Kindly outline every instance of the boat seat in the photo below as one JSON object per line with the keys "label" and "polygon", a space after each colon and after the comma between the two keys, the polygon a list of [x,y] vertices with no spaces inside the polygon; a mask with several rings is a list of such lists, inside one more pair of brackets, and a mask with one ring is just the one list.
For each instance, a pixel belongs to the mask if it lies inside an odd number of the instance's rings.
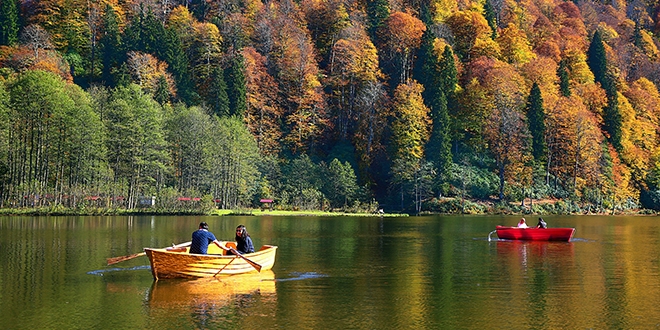
{"label": "boat seat", "polygon": [[187,251],[187,247],[169,247],[165,250],[172,252],[185,252]]}
{"label": "boat seat", "polygon": [[[236,243],[234,242],[225,242],[225,247],[227,248],[231,248],[236,249],[237,247]],[[224,251],[224,254],[227,255],[232,254],[228,251]]]}

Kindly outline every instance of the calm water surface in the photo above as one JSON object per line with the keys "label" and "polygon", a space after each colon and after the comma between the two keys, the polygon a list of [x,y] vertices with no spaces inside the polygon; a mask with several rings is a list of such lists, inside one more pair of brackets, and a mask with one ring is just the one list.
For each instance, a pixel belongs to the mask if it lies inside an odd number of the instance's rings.
{"label": "calm water surface", "polygon": [[[494,233],[490,242],[487,237],[497,224],[514,225],[519,217],[481,216],[436,216],[401,218],[301,217],[0,217],[0,329],[325,329],[647,329],[660,327],[660,217],[605,217],[595,216],[545,217],[550,227],[576,227],[572,243],[498,241]],[[262,274],[221,279],[153,281],[146,256],[107,267],[105,258],[141,252],[143,247],[161,247],[190,240],[190,235],[200,221],[206,221],[219,239],[232,239],[236,225],[245,223],[256,245],[271,244],[279,246],[275,268]]]}

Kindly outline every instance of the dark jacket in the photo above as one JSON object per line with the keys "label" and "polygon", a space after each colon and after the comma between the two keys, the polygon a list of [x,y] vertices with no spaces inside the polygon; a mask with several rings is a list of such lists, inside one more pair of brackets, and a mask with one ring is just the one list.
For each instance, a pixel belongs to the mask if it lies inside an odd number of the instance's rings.
{"label": "dark jacket", "polygon": [[252,240],[249,236],[247,236],[244,238],[237,239],[237,251],[241,253],[242,254],[251,253],[255,252]]}

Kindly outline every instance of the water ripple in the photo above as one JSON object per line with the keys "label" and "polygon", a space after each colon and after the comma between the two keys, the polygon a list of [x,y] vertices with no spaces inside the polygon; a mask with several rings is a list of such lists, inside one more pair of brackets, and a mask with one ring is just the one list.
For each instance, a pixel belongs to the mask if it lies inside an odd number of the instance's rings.
{"label": "water ripple", "polygon": [[109,273],[121,271],[145,270],[149,270],[152,268],[148,265],[141,265],[143,266],[138,266],[126,268],[111,268],[107,269],[95,270],[87,272],[88,275],[91,275],[104,276],[105,273]]}
{"label": "water ripple", "polygon": [[328,275],[314,272],[306,272],[304,273],[291,273],[290,275],[295,277],[276,279],[275,281],[281,282],[284,281],[295,281],[309,279],[328,277]]}

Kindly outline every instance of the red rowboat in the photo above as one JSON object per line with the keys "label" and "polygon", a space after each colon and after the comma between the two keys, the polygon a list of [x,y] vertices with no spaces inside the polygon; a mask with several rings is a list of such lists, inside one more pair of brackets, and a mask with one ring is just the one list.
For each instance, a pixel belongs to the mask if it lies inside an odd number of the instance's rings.
{"label": "red rowboat", "polygon": [[553,241],[564,241],[569,242],[575,232],[575,228],[523,228],[503,226],[496,226],[497,235],[500,239],[515,240]]}

